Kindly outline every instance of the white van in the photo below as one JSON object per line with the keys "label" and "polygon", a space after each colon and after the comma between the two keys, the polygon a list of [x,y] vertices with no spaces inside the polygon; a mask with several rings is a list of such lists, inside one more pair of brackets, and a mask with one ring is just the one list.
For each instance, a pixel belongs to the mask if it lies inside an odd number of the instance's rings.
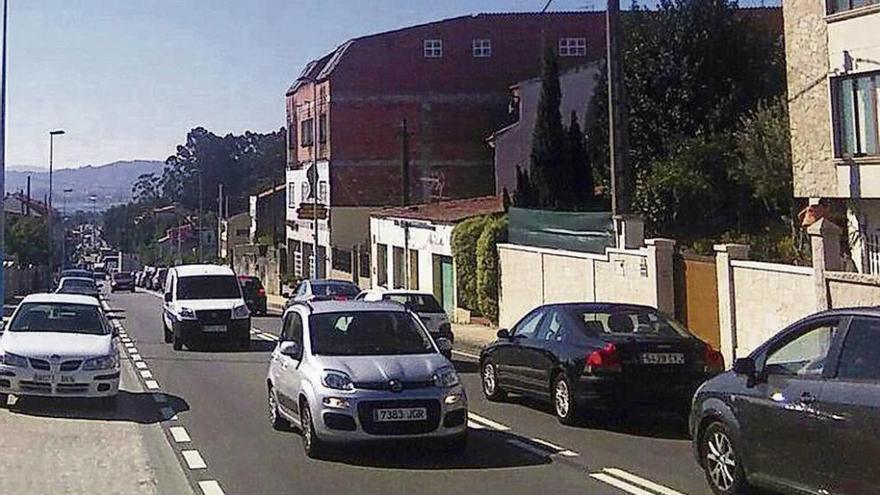
{"label": "white van", "polygon": [[191,347],[196,343],[220,340],[236,345],[242,349],[249,349],[251,324],[250,313],[245,303],[237,277],[230,267],[216,265],[184,265],[168,269],[164,285],[164,304],[163,319],[164,339],[166,343],[173,343],[174,350],[181,350],[184,346]]}

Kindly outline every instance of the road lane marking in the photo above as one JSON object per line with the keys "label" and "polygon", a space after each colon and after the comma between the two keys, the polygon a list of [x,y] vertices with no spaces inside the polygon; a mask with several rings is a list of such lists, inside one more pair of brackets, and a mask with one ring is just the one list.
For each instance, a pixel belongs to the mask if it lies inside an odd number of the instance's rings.
{"label": "road lane marking", "polygon": [[629,493],[633,495],[656,495],[656,494],[648,491],[619,479],[604,473],[591,473],[589,476],[621,490]]}
{"label": "road lane marking", "polygon": [[273,336],[268,335],[264,334],[258,334],[257,337],[258,338],[265,341],[275,341],[278,339]]}
{"label": "road lane marking", "polygon": [[181,453],[185,460],[189,469],[193,470],[200,469],[206,469],[207,466],[204,460],[200,454],[197,450],[182,450]]}
{"label": "road lane marking", "polygon": [[199,481],[198,484],[199,487],[202,491],[203,495],[225,495],[225,494],[218,482],[214,480],[207,480],[203,481]]}
{"label": "road lane marking", "polygon": [[479,360],[479,356],[469,353],[456,350],[452,350],[452,353],[472,359],[477,360]]}
{"label": "road lane marking", "polygon": [[140,355],[135,353],[131,353],[133,354],[130,354],[130,358],[134,361],[142,361],[142,359]]}
{"label": "road lane marking", "polygon": [[154,380],[145,380],[145,385],[148,389],[152,390],[156,390],[160,388],[158,382]]}
{"label": "road lane marking", "polygon": [[683,493],[628,472],[617,468],[604,468],[603,471],[618,478],[639,486],[646,488],[662,495],[684,495]]}
{"label": "road lane marking", "polygon": [[580,455],[575,452],[565,448],[539,438],[531,438],[530,440],[534,442],[549,448],[557,452],[555,453],[566,457],[576,457]]}
{"label": "road lane marking", "polygon": [[153,378],[151,371],[147,370],[142,370],[141,369],[140,374],[143,378],[148,379]]}
{"label": "road lane marking", "polygon": [[146,363],[142,361],[137,361],[139,362],[135,362],[135,366],[140,370],[147,369],[147,365]]}
{"label": "road lane marking", "polygon": [[472,429],[479,430],[486,429],[486,427],[480,424],[475,422],[476,421],[469,420],[467,426]]}
{"label": "road lane marking", "polygon": [[550,457],[550,452],[545,451],[535,446],[520,440],[516,439],[508,439],[506,443],[513,445],[529,452],[537,456],[542,457]]}
{"label": "road lane marking", "polygon": [[484,417],[478,415],[470,411],[468,414],[469,419],[482,424],[483,425],[501,431],[507,431],[511,429],[507,426],[499,423]]}
{"label": "road lane marking", "polygon": [[173,438],[176,443],[182,443],[191,442],[191,438],[185,428],[180,426],[174,426],[169,428],[169,430]]}
{"label": "road lane marking", "polygon": [[139,351],[135,348],[133,347],[125,349],[132,355],[139,354]]}

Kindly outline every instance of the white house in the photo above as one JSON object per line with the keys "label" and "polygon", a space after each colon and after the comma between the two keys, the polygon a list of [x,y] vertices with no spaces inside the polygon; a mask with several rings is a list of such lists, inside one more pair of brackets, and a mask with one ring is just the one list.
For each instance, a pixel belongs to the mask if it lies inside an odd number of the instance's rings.
{"label": "white house", "polygon": [[435,203],[382,209],[371,214],[370,222],[371,242],[371,281],[373,287],[400,288],[419,290],[433,293],[442,304],[447,313],[452,314],[456,305],[455,273],[451,246],[452,232],[456,223],[477,216],[502,213],[504,209],[501,197],[491,196],[469,199],[447,201]]}

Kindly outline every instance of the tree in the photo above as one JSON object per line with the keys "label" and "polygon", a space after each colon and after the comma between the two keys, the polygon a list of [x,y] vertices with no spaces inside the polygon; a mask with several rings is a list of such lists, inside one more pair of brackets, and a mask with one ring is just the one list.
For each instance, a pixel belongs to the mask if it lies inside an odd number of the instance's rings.
{"label": "tree", "polygon": [[537,207],[554,208],[561,204],[569,204],[571,195],[567,180],[560,180],[560,173],[564,167],[565,151],[565,134],[560,113],[561,93],[558,62],[553,46],[548,44],[545,50],[542,69],[542,86],[538,104],[535,127],[533,131],[530,159],[530,179],[536,193]]}
{"label": "tree", "polygon": [[566,137],[565,160],[566,165],[563,179],[568,181],[571,185],[570,207],[592,205],[594,198],[594,185],[593,174],[588,161],[584,135],[581,129],[576,112],[572,111]]}
{"label": "tree", "polygon": [[476,243],[476,292],[480,311],[482,315],[488,318],[494,323],[498,323],[498,297],[500,278],[500,266],[498,257],[497,244],[506,242],[508,222],[506,217],[500,218],[489,218],[484,224],[483,230]]}
{"label": "tree", "polygon": [[533,208],[539,206],[537,197],[537,193],[529,177],[529,173],[517,165],[516,172],[516,189],[512,201],[513,205],[520,208]]}
{"label": "tree", "polygon": [[6,243],[9,255],[14,256],[21,265],[35,264],[34,265],[46,264],[49,256],[49,250],[47,232],[47,224],[44,217],[23,216],[17,218],[9,216],[5,225],[6,231]]}
{"label": "tree", "polygon": [[487,221],[487,217],[473,217],[458,223],[453,230],[451,244],[451,249],[455,260],[457,293],[458,293],[458,306],[474,311],[479,311],[479,301],[476,288],[477,280],[477,258],[476,251],[478,242]]}

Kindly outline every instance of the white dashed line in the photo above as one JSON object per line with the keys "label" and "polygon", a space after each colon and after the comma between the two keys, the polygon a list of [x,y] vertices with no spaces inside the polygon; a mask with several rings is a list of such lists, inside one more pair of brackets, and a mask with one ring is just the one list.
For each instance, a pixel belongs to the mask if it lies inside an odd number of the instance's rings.
{"label": "white dashed line", "polygon": [[684,494],[675,490],[638,476],[617,468],[604,468],[603,471],[608,474],[612,475],[627,482],[637,485],[663,495],[684,495]]}
{"label": "white dashed line", "polygon": [[628,493],[635,495],[657,495],[653,493],[611,476],[604,473],[591,473],[589,476]]}
{"label": "white dashed line", "polygon": [[160,388],[158,382],[154,380],[145,380],[145,385],[148,389],[152,390],[156,390]]}
{"label": "white dashed line", "polygon": [[141,373],[140,374],[143,378],[148,379],[152,378],[153,376],[150,370],[143,370],[139,372]]}
{"label": "white dashed line", "polygon": [[141,361],[142,359],[140,355],[136,353],[132,353],[131,355],[130,353],[130,358],[134,361]]}
{"label": "white dashed line", "polygon": [[176,443],[182,443],[191,442],[191,438],[185,428],[180,426],[169,427],[169,430]]}
{"label": "white dashed line", "polygon": [[480,424],[470,420],[468,422],[468,427],[472,429],[479,430],[486,429],[486,427]]}
{"label": "white dashed line", "polygon": [[265,341],[274,341],[278,339],[273,336],[264,334],[259,334],[258,333],[257,338],[261,339]]}
{"label": "white dashed line", "polygon": [[576,457],[580,455],[575,452],[541,439],[539,438],[531,438],[532,441],[556,451],[557,454],[567,457]]}
{"label": "white dashed line", "polygon": [[146,369],[147,368],[147,364],[146,363],[142,361],[137,361],[139,362],[135,362],[135,366],[140,370]]}
{"label": "white dashed line", "polygon": [[199,487],[202,491],[203,495],[225,495],[225,494],[217,481],[213,480],[208,480],[204,481],[199,481],[198,484]]}
{"label": "white dashed line", "polygon": [[455,354],[468,358],[476,360],[479,360],[479,356],[469,353],[456,350],[452,350],[452,353]]}
{"label": "white dashed line", "polygon": [[470,420],[477,422],[485,426],[501,431],[507,431],[511,429],[508,426],[501,424],[487,418],[478,415],[472,412],[468,413]]}
{"label": "white dashed line", "polygon": [[207,466],[204,460],[200,454],[197,450],[185,450],[180,452],[185,460],[189,469],[193,470],[200,469],[206,469]]}

